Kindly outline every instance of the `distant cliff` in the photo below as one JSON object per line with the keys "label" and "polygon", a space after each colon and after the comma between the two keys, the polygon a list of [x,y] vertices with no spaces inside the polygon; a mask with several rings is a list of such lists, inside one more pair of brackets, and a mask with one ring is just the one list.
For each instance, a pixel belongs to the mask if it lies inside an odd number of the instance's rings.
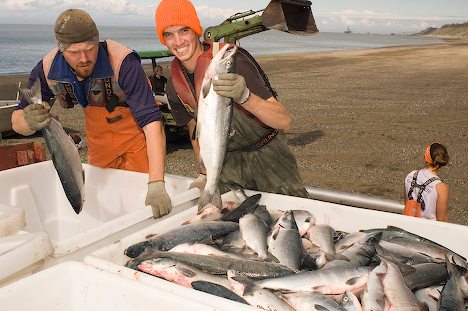
{"label": "distant cliff", "polygon": [[421,35],[438,37],[445,38],[468,38],[468,22],[460,24],[448,24],[444,25],[439,28],[430,27],[416,34]]}

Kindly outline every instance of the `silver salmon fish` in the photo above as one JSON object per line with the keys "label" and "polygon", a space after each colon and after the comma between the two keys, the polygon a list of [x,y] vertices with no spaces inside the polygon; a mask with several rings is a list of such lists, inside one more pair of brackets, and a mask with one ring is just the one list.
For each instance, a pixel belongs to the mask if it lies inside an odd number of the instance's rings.
{"label": "silver salmon fish", "polygon": [[231,72],[233,68],[233,57],[237,48],[233,48],[228,51],[229,46],[225,45],[213,58],[205,73],[201,89],[198,103],[197,122],[197,135],[200,147],[200,154],[202,165],[206,170],[207,176],[207,181],[198,203],[198,209],[200,210],[205,206],[210,203],[222,210],[222,202],[219,187],[219,180],[227,147],[229,136],[231,131],[232,115],[232,108],[231,98],[219,96],[213,89],[212,80],[217,78],[219,74]]}
{"label": "silver salmon fish", "polygon": [[[45,140],[48,149],[51,155],[54,166],[59,176],[63,188],[67,198],[76,214],[80,213],[82,209],[84,201],[84,173],[80,157],[77,149],[73,140],[65,131],[59,121],[51,117],[51,122],[42,130],[42,134]],[[19,90],[24,99],[30,104],[42,104],[41,87],[38,79],[34,84],[31,89],[25,88],[20,88]]]}

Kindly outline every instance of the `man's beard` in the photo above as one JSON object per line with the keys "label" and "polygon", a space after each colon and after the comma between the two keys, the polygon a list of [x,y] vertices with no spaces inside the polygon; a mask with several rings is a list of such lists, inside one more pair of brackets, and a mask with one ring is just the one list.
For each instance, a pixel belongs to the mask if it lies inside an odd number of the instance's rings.
{"label": "man's beard", "polygon": [[[77,66],[74,70],[74,72],[76,76],[84,79],[90,77],[92,74],[94,69],[94,65],[90,66],[85,66],[87,67]],[[82,65],[84,64],[80,64],[78,65]],[[88,64],[87,62],[86,64]],[[89,64],[91,64],[90,62]]]}

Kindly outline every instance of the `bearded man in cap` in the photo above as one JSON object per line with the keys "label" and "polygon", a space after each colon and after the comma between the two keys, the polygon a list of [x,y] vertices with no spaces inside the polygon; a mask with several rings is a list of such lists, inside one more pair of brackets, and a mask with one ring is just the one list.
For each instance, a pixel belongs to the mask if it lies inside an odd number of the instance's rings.
{"label": "bearded man in cap", "polygon": [[[235,184],[243,188],[302,197],[309,197],[302,183],[294,156],[289,149],[284,131],[290,127],[291,119],[287,110],[276,98],[276,94],[263,71],[253,57],[244,49],[238,47],[235,55],[236,73],[222,74],[212,81],[214,89],[220,96],[232,98],[234,135],[230,137],[220,177],[220,189],[221,193],[229,190],[229,184]],[[166,87],[172,113],[178,125],[188,125],[190,137],[193,137],[196,124],[196,110],[202,82],[207,66],[219,47],[211,42],[200,42],[202,30],[196,11],[192,3],[187,0],[161,0],[155,12],[156,31],[160,41],[175,57],[171,65],[171,77]],[[189,186],[203,189],[206,183],[206,170],[201,165],[199,177]],[[192,144],[197,159],[199,159],[200,146],[195,138]]]}
{"label": "bearded man in cap", "polygon": [[145,205],[151,205],[154,219],[167,214],[171,211],[171,201],[165,189],[164,172],[166,149],[161,113],[155,102],[138,54],[120,43],[110,40],[99,42],[99,33],[93,20],[85,11],[78,9],[69,9],[59,15],[54,26],[56,40],[58,47],[49,52],[33,69],[29,78],[29,88],[36,80],[40,80],[43,105],[37,104],[29,105],[25,100],[21,101],[12,116],[13,129],[23,135],[30,135],[48,125],[51,117],[49,103],[56,102],[66,108],[70,108],[80,104],[84,109],[88,150],[88,164],[104,168],[114,168],[149,173],[149,180]]}

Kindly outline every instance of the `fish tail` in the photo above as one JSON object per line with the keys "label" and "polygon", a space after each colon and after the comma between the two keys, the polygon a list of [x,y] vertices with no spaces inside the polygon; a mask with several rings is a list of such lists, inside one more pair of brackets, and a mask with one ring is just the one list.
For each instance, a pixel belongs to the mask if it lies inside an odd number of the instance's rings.
{"label": "fish tail", "polygon": [[210,189],[204,189],[202,193],[198,202],[198,211],[200,211],[204,207],[210,203],[217,207],[217,208],[221,210],[222,208],[222,201],[219,189],[219,187],[216,187],[215,191],[211,193]]}

